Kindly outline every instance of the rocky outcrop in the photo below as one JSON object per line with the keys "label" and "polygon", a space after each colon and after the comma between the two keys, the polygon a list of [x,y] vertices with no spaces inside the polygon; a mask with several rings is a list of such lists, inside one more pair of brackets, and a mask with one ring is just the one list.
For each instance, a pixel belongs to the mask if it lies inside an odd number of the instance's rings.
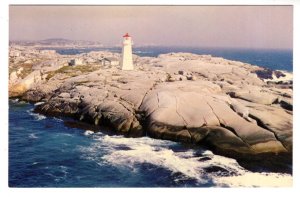
{"label": "rocky outcrop", "polygon": [[[157,138],[167,139],[181,141],[187,141],[200,144],[203,140],[223,150],[229,149],[239,152],[251,153],[274,152],[283,152],[287,151],[280,141],[277,140],[274,133],[261,127],[254,121],[250,121],[247,111],[243,109],[242,104],[238,105],[236,103],[230,104],[232,99],[228,97],[220,95],[221,89],[216,85],[210,82],[182,83],[182,82],[160,85],[147,95],[140,109],[145,112],[147,123],[147,130],[150,136]],[[231,106],[236,110],[234,111]]]}
{"label": "rocky outcrop", "polygon": [[254,73],[256,73],[258,77],[260,77],[262,79],[272,79],[276,77],[277,78],[283,77],[287,76],[283,73],[285,72],[275,70],[274,72],[273,70],[266,68],[260,68],[262,69],[255,70]]}
{"label": "rocky outcrop", "polygon": [[38,83],[43,80],[43,78],[40,71],[36,70],[32,72],[27,76],[23,79],[16,80],[16,77],[13,72],[10,77],[11,77],[12,80],[9,85],[10,85],[9,90],[9,96],[11,97],[15,97],[22,96],[25,92],[31,88],[33,84]]}
{"label": "rocky outcrop", "polygon": [[288,88],[283,89],[276,85],[269,84],[260,79],[254,72],[258,67],[243,63],[224,59],[185,53],[163,54],[156,58],[146,58],[136,57],[138,66],[135,71],[123,71],[115,67],[106,68],[93,65],[97,69],[89,70],[77,75],[76,66],[72,69],[62,69],[51,71],[51,76],[46,80],[34,81],[31,76],[28,85],[21,92],[11,88],[11,92],[15,91],[24,99],[35,102],[44,101],[45,103],[37,106],[34,111],[49,115],[69,116],[81,121],[87,122],[94,125],[106,125],[111,127],[115,133],[133,137],[146,135],[156,138],[206,145],[220,152],[226,153],[231,152],[243,154],[282,153],[292,151],[292,89]]}
{"label": "rocky outcrop", "polygon": [[274,107],[266,105],[256,104],[249,102],[241,100],[239,101],[244,104],[249,110],[249,116],[257,121],[257,125],[273,133],[278,141],[280,141],[285,148],[289,151],[292,151],[292,142],[293,136],[292,138],[293,122],[291,117],[292,113],[293,112],[278,107]]}

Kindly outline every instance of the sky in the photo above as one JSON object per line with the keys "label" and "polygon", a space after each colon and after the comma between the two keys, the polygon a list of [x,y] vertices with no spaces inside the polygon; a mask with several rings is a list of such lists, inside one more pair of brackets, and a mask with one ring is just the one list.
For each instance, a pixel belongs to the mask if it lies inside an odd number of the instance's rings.
{"label": "sky", "polygon": [[10,40],[39,40],[51,38],[62,38],[74,40],[84,40],[97,41],[109,46],[118,45],[122,40],[122,36],[127,32],[131,35],[135,45],[189,46],[196,47],[220,47],[243,48],[293,49],[293,6],[19,6],[13,6],[11,5],[9,9],[9,36]]}

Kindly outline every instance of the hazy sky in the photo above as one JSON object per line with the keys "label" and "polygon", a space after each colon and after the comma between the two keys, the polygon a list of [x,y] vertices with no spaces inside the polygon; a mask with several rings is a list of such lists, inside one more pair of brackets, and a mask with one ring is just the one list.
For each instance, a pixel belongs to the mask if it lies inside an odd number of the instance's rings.
{"label": "hazy sky", "polygon": [[138,45],[145,44],[173,45],[188,46],[211,47],[234,47],[257,48],[292,48],[293,38],[293,6],[10,6],[10,26],[9,28],[10,40],[35,40],[51,38],[61,38],[81,40],[88,40],[99,41],[106,45],[114,45],[120,43],[122,39],[122,35],[128,32],[133,38],[134,43]]}

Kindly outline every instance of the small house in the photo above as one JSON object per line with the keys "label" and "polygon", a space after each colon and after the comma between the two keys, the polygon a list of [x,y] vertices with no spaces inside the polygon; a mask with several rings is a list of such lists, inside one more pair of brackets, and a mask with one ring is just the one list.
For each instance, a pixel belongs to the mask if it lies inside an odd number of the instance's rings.
{"label": "small house", "polygon": [[119,60],[117,58],[111,57],[106,57],[108,58],[104,58],[100,60],[100,62],[102,66],[115,66],[119,65]]}
{"label": "small house", "polygon": [[70,67],[71,66],[78,65],[83,65],[83,60],[81,59],[71,59],[69,62]]}

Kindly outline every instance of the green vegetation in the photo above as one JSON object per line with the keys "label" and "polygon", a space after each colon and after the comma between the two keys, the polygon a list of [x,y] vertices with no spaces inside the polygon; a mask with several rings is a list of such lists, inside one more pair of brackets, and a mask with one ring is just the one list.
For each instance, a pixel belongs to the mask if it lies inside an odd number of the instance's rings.
{"label": "green vegetation", "polygon": [[[91,72],[95,71],[99,69],[99,67],[91,65],[79,65],[75,66],[65,66],[60,68],[60,69],[53,71],[48,72],[45,74],[48,74],[46,78],[46,80],[48,80],[52,78],[54,76],[59,73],[64,74],[70,77],[74,77],[79,75],[82,74]],[[80,73],[78,72],[79,70],[80,72]]]}

